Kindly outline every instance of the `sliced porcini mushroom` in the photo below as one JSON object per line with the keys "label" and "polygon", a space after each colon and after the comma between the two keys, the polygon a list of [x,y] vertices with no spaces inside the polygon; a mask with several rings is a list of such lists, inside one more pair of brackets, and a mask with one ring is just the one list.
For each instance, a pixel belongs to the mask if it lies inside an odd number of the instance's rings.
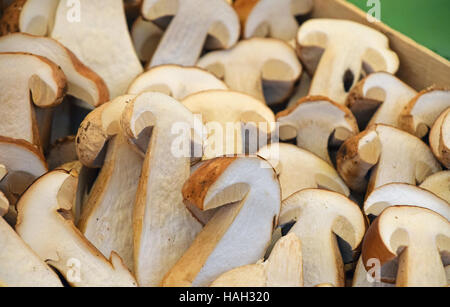
{"label": "sliced porcini mushroom", "polygon": [[399,120],[400,128],[421,138],[425,137],[437,119],[446,109],[450,108],[450,90],[431,88],[423,91],[413,98],[405,108],[402,113]]}
{"label": "sliced porcini mushroom", "polygon": [[447,108],[438,118],[434,124],[430,132],[429,140],[430,146],[434,154],[439,161],[448,169],[450,168],[450,108]]}
{"label": "sliced porcini mushroom", "polygon": [[400,115],[409,102],[417,95],[417,92],[399,79],[393,75],[385,72],[378,72],[369,75],[358,83],[350,92],[346,103],[350,109],[355,115],[361,128],[374,124],[385,124],[400,128]]}
{"label": "sliced porcini mushroom", "polygon": [[138,56],[140,60],[146,63],[150,61],[154,54],[163,35],[164,31],[162,30],[152,22],[144,20],[142,17],[138,17],[133,24],[131,31],[131,36]]}
{"label": "sliced porcini mushroom", "polygon": [[168,95],[178,100],[184,99],[187,96],[198,92],[215,89],[220,90],[228,90],[227,86],[222,81],[218,79],[212,74],[206,71],[196,67],[186,67],[175,65],[162,65],[153,68],[137,77],[130,86],[128,90],[128,94],[140,94],[149,91],[160,92]]}
{"label": "sliced porcini mushroom", "polygon": [[209,53],[204,56],[198,61],[197,65],[210,71],[220,78],[224,80],[231,90],[242,92],[252,96],[270,105],[282,102],[289,96],[293,89],[295,83],[302,73],[302,67],[295,53],[294,49],[284,42],[280,40],[269,38],[252,38],[252,39],[241,41],[231,49],[222,51],[217,51]]}
{"label": "sliced porcini mushroom", "polygon": [[45,175],[37,180],[23,195],[17,205],[19,214],[16,230],[20,236],[39,256],[43,260],[58,270],[72,286],[136,286],[136,281],[117,254],[112,253],[109,261],[77,230],[71,218],[71,212],[77,184],[77,179],[73,174],[60,170],[56,170]]}
{"label": "sliced porcini mushroom", "polygon": [[295,89],[293,94],[289,100],[288,104],[288,108],[293,106],[297,104],[299,100],[307,96],[309,92],[310,88],[311,82],[312,81],[310,75],[305,71],[304,70],[300,78],[299,83]]}
{"label": "sliced porcini mushroom", "polygon": [[[189,110],[176,100],[164,94],[152,92],[148,92],[138,96],[128,104],[122,116],[122,127],[130,139],[145,155],[141,178],[137,189],[133,221],[134,243],[134,271],[140,286],[159,286],[164,276],[189,247],[202,228],[201,223],[195,219],[184,205],[181,192],[184,182],[190,177],[191,145],[195,136],[190,135],[195,123],[195,117]],[[176,131],[178,126],[182,131]]]}
{"label": "sliced porcini mushroom", "polygon": [[432,192],[441,198],[445,200],[450,203],[450,171],[443,171],[434,174],[426,178],[427,179],[421,183],[420,187]]}
{"label": "sliced porcini mushroom", "polygon": [[302,259],[301,240],[293,233],[291,233],[281,239],[277,242],[268,259],[263,262],[261,261],[256,264],[239,267],[223,274],[212,283],[211,287],[303,287]]}
{"label": "sliced porcini mushroom", "polygon": [[2,247],[0,251],[0,285],[3,287],[62,287],[62,284],[58,277],[47,264],[40,259],[24,242],[11,227],[5,221],[0,215],[0,246]]}
{"label": "sliced porcini mushroom", "polygon": [[317,96],[308,96],[301,100],[295,105],[277,114],[277,121],[280,126],[280,140],[286,140],[296,138],[297,146],[313,153],[332,165],[328,147],[330,141],[338,145],[353,136],[359,133],[357,122],[350,110],[345,107],[334,102],[325,97]]}
{"label": "sliced porcini mushroom", "polygon": [[243,28],[244,38],[257,37],[272,37],[287,41],[295,39],[299,26],[299,24],[296,19],[297,16],[305,15],[311,12],[313,8],[313,0],[280,0],[276,1],[268,0],[251,1],[245,0],[239,0],[234,3],[234,7],[240,18]]}
{"label": "sliced porcini mushroom", "polygon": [[57,8],[54,26],[50,36],[60,42],[69,49],[87,66],[98,74],[105,82],[109,90],[109,95],[111,99],[125,93],[132,80],[144,70],[135,52],[128,30],[122,0],[100,0],[96,1],[86,0],[79,0],[79,20],[76,20],[76,16],[72,16],[72,7],[61,1]]}
{"label": "sliced porcini mushroom", "polygon": [[7,137],[24,140],[39,146],[40,142],[39,132],[37,126],[33,104],[38,107],[43,108],[49,108],[58,105],[64,97],[66,85],[66,79],[64,74],[60,68],[48,60],[42,57],[34,55],[21,53],[0,53],[0,85],[0,116],[3,120],[0,124],[0,135]]}
{"label": "sliced porcini mushroom", "polygon": [[228,157],[209,160],[196,170],[185,184],[183,188],[183,195],[185,202],[193,204],[203,211],[219,208],[217,212],[203,229],[183,256],[172,268],[164,279],[163,286],[208,286],[222,274],[237,267],[255,263],[264,256],[265,251],[270,243],[273,230],[277,223],[281,199],[280,187],[274,170],[265,160],[255,157]]}
{"label": "sliced porcini mushroom", "polygon": [[296,192],[304,189],[315,188],[321,188],[337,192],[349,197],[350,192],[348,188],[335,170],[331,165],[310,152],[299,148],[293,145],[281,143],[277,143],[268,145],[258,151],[258,155],[266,159],[279,173],[278,177],[280,182],[282,193],[282,199],[284,200]]}
{"label": "sliced porcini mushroom", "polygon": [[[129,269],[133,270],[133,217],[134,203],[141,173],[143,161],[142,157],[129,142],[120,125],[120,119],[125,108],[136,96],[127,95],[118,97],[101,108],[97,108],[88,115],[81,125],[78,135],[80,141],[77,145],[80,153],[93,144],[103,143],[104,147],[92,146],[98,152],[87,152],[92,156],[101,156],[101,152],[105,151],[105,156],[101,170],[83,207],[82,213],[77,227],[91,243],[107,257],[114,251],[121,257]],[[89,127],[86,131],[85,127]]]}
{"label": "sliced porcini mushroom", "polygon": [[398,56],[389,49],[388,38],[383,34],[367,26],[352,21],[331,19],[311,19],[301,26],[297,35],[297,40],[299,55],[306,67],[312,67],[310,73],[315,71],[311,86],[310,95],[324,95],[340,104],[344,104],[349,92],[363,74],[381,71],[394,73],[398,70],[399,64]]}
{"label": "sliced porcini mushroom", "polygon": [[188,108],[193,114],[200,114],[207,129],[207,142],[204,147],[204,159],[214,158],[219,156],[241,154],[245,153],[252,154],[256,153],[260,146],[266,145],[276,132],[275,117],[272,111],[264,104],[252,97],[242,93],[232,91],[216,90],[210,90],[191,95],[182,101],[182,104]]}
{"label": "sliced porcini mushroom", "polygon": [[56,8],[60,1],[58,0],[15,0],[5,11],[0,23],[0,34],[4,35],[8,33],[19,32],[23,32],[31,34],[43,36],[48,35],[53,27]]}
{"label": "sliced porcini mushroom", "polygon": [[[408,133],[393,127],[384,125],[374,125],[359,134],[347,140],[340,148],[337,155],[337,168],[339,173],[349,187],[356,192],[363,192],[367,189],[367,194],[378,187],[390,183],[406,183],[415,185],[423,182],[428,176],[441,170],[441,167],[426,144],[416,137]],[[369,185],[367,186],[367,178],[370,171],[370,176]]]}
{"label": "sliced porcini mushroom", "polygon": [[173,18],[164,34],[150,63],[150,67],[166,64],[177,64],[185,66],[194,66],[201,54],[205,42],[208,36],[213,37],[214,41],[210,44],[214,49],[223,48],[229,48],[235,44],[239,39],[240,27],[238,17],[232,7],[222,0],[186,0],[182,1],[164,0],[144,0],[141,9],[141,13],[144,19],[151,21],[155,21],[164,17],[172,16]]}
{"label": "sliced porcini mushroom", "polygon": [[385,282],[381,280],[381,275],[379,280],[375,280],[367,271],[363,263],[363,261],[362,257],[359,257],[354,273],[352,284],[352,287],[393,287],[396,285],[394,284],[389,282]]}
{"label": "sliced porcini mushroom", "polygon": [[72,162],[78,160],[78,157],[76,151],[75,136],[68,136],[58,140],[51,146],[47,155],[47,160],[50,171],[66,163]]}
{"label": "sliced porcini mushroom", "polygon": [[329,191],[316,189],[308,189],[297,192],[283,201],[279,224],[282,225],[295,222],[288,233],[294,233],[300,238],[302,245],[304,286],[309,287],[324,283],[330,284],[336,287],[343,287],[345,283],[343,260],[338,246],[337,235],[348,243],[352,250],[358,247],[364,236],[366,228],[364,216],[357,204],[353,202],[341,194]]}
{"label": "sliced porcini mushroom", "polygon": [[21,52],[35,54],[46,58],[61,67],[67,79],[67,93],[86,102],[92,106],[95,107],[107,101],[109,96],[108,90],[103,80],[93,71],[80,62],[75,55],[56,40],[49,38],[35,36],[23,33],[15,33],[13,34],[0,37],[0,52]]}
{"label": "sliced porcini mushroom", "polygon": [[398,268],[396,278],[396,286],[406,287],[425,286],[447,286],[447,280],[445,268],[448,264],[448,255],[450,251],[450,224],[448,220],[434,211],[424,208],[408,206],[396,206],[385,209],[369,228],[363,243],[362,252],[363,261],[367,264],[370,259],[378,259],[382,266],[398,257]]}

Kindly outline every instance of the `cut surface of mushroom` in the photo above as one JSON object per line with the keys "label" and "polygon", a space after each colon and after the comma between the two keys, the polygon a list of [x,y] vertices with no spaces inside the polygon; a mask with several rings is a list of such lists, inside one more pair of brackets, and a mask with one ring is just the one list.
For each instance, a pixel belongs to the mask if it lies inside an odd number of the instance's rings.
{"label": "cut surface of mushroom", "polygon": [[77,179],[70,173],[60,170],[49,173],[38,179],[24,194],[17,205],[19,214],[16,229],[21,238],[44,260],[59,271],[72,286],[136,286],[136,281],[117,254],[112,253],[109,261],[76,229],[71,218],[71,212],[77,184]]}
{"label": "cut surface of mushroom", "polygon": [[203,210],[219,209],[206,225],[186,252],[165,277],[162,286],[208,286],[222,274],[235,268],[255,263],[264,256],[265,251],[269,244],[273,230],[277,223],[281,199],[280,187],[275,173],[270,164],[261,158],[251,157],[217,158],[206,162],[195,171],[183,187],[183,195],[185,202],[190,203]]}
{"label": "cut surface of mushroom", "polygon": [[[101,108],[96,109],[90,113],[81,125],[78,135],[80,141],[77,145],[80,152],[97,142],[105,144],[104,147],[90,147],[98,149],[96,155],[99,156],[101,151],[105,151],[105,158],[101,170],[83,207],[82,215],[78,224],[80,230],[92,244],[106,256],[110,255],[114,251],[119,255],[130,270],[134,269],[133,260],[133,214],[135,198],[143,163],[143,158],[128,142],[127,137],[120,127],[121,116],[127,104],[131,102],[135,96],[126,95],[118,97]],[[94,127],[97,125],[98,129],[84,129],[88,127]]]}
{"label": "cut surface of mushroom", "polygon": [[426,178],[427,179],[421,183],[420,187],[432,192],[441,198],[445,200],[450,203],[450,171],[443,171],[434,174]]}
{"label": "cut surface of mushroom", "polygon": [[60,2],[57,8],[54,27],[50,36],[55,39],[71,50],[82,62],[99,75],[107,85],[111,99],[126,93],[127,88],[134,78],[141,73],[143,69],[135,52],[128,30],[122,0],[79,0],[79,16],[73,16],[72,7],[66,5],[64,1]]}
{"label": "cut surface of mushroom", "polygon": [[356,120],[350,110],[324,97],[316,96],[309,96],[299,101],[296,105],[277,114],[277,121],[280,125],[280,136],[281,140],[286,140],[296,138],[297,146],[313,153],[322,159],[332,164],[328,148],[330,138],[338,144],[355,135],[359,132]]}
{"label": "cut surface of mushroom", "polygon": [[0,285],[8,287],[62,287],[61,282],[56,274],[35,254],[6,222],[0,215]]}
{"label": "cut surface of mushroom", "polygon": [[15,33],[13,34],[0,37],[0,52],[21,52],[35,54],[46,58],[61,67],[67,79],[68,90],[67,93],[86,102],[95,107],[107,101],[109,96],[108,90],[103,80],[97,74],[80,62],[74,54],[57,41],[50,38],[34,36],[23,33]]}
{"label": "cut surface of mushroom", "polygon": [[367,184],[367,175],[371,170],[369,183],[366,193],[368,194],[374,189],[380,186],[390,183],[406,183],[414,185],[422,183],[427,177],[441,170],[441,167],[426,144],[416,137],[408,133],[390,126],[382,125],[373,125],[358,135],[347,140],[340,148],[337,155],[337,168],[339,173],[349,187],[353,190],[360,192],[365,192]]}
{"label": "cut surface of mushroom", "polygon": [[288,233],[294,233],[301,239],[302,247],[304,286],[309,287],[324,283],[330,284],[336,287],[343,287],[345,283],[343,262],[337,241],[337,235],[348,243],[352,250],[356,249],[362,240],[366,230],[364,217],[357,204],[340,194],[328,191],[316,189],[306,189],[293,194],[283,202],[279,224],[282,225],[293,222],[294,224]]}
{"label": "cut surface of mushroom", "polygon": [[437,213],[428,209],[417,207],[398,206],[386,208],[369,228],[363,243],[362,254],[364,263],[373,258],[378,259],[382,266],[396,257],[399,257],[396,280],[396,286],[408,286],[412,287],[423,286],[447,286],[445,267],[448,263],[448,255],[450,251],[450,225],[449,221]]}
{"label": "cut surface of mushroom", "polygon": [[309,62],[318,60],[316,54],[318,50],[323,50],[319,63],[305,63],[305,66],[317,66],[311,85],[310,95],[323,95],[343,105],[349,92],[363,74],[381,71],[394,73],[398,70],[399,64],[398,56],[389,49],[388,39],[384,34],[364,25],[352,21],[331,19],[311,19],[303,24],[298,31],[297,38],[299,53],[302,62]]}
{"label": "cut surface of mushroom", "polygon": [[[141,176],[137,190],[133,221],[134,241],[134,271],[141,286],[159,286],[164,276],[189,247],[202,228],[201,224],[194,218],[184,205],[181,192],[184,183],[190,176],[191,144],[193,137],[190,132],[194,129],[194,116],[189,110],[176,100],[166,95],[159,93],[148,92],[140,95],[128,104],[122,116],[122,126],[128,137],[145,155]],[[177,132],[176,127],[183,129]]]}
{"label": "cut surface of mushroom", "polygon": [[140,15],[133,24],[131,31],[131,36],[138,56],[141,61],[148,63],[151,59],[162,37],[164,32],[160,28],[150,21],[145,21]]}
{"label": "cut surface of mushroom", "polygon": [[425,137],[441,113],[450,107],[450,90],[438,89],[432,88],[420,92],[417,96],[412,99],[403,111],[400,117],[400,128],[421,138]]}
{"label": "cut surface of mushroom", "polygon": [[302,67],[295,53],[294,49],[284,42],[280,40],[269,38],[253,38],[251,39],[242,41],[232,48],[228,50],[211,52],[205,55],[198,61],[197,65],[208,70],[213,73],[218,77],[224,80],[231,90],[242,92],[252,96],[270,105],[282,102],[285,99],[291,94],[295,83],[302,73]]}
{"label": "cut surface of mushroom", "polygon": [[360,257],[357,263],[354,274],[352,283],[352,287],[394,287],[395,285],[396,284],[384,282],[381,279],[381,275],[379,280],[375,280],[373,276],[370,275],[367,271],[363,263],[363,260],[361,256]]}
{"label": "cut surface of mushroom", "polygon": [[38,107],[45,108],[53,107],[61,103],[65,93],[66,83],[66,79],[64,74],[60,68],[48,60],[42,57],[34,55],[21,53],[0,53],[0,70],[2,73],[0,76],[0,118],[2,118],[0,125],[0,135],[7,137],[18,139],[22,139],[36,145],[40,144],[39,136],[33,104]]}
{"label": "cut surface of mushroom", "polygon": [[237,268],[223,274],[211,284],[211,287],[303,287],[303,282],[301,240],[293,233],[281,238],[276,244],[269,257],[266,261]]}
{"label": "cut surface of mushroom", "polygon": [[295,39],[299,26],[296,17],[310,13],[313,7],[313,0],[280,0],[276,1],[268,0],[251,1],[245,0],[240,0],[233,4],[239,16],[244,27],[243,32],[245,38],[255,37],[271,37],[280,39],[285,41],[289,41]]}
{"label": "cut surface of mushroom", "polygon": [[194,66],[200,56],[208,35],[214,38],[213,48],[229,48],[235,44],[239,38],[240,29],[239,20],[235,12],[232,7],[222,0],[186,0],[182,1],[164,0],[144,0],[141,9],[142,16],[147,20],[154,21],[160,18],[172,16],[173,18],[164,34],[150,63],[150,67],[166,64],[177,64],[185,66]]}
{"label": "cut surface of mushroom", "polygon": [[448,169],[450,168],[450,108],[447,108],[438,118],[434,124],[430,132],[429,140],[430,146],[434,154],[439,161]]}
{"label": "cut surface of mushroom", "polygon": [[280,182],[283,201],[296,192],[304,189],[315,188],[321,188],[337,192],[349,197],[350,191],[333,167],[328,163],[311,153],[307,151],[290,144],[277,143],[268,145],[258,151],[258,155],[266,159],[279,173],[278,177]]}
{"label": "cut surface of mushroom", "polygon": [[393,75],[383,72],[377,72],[370,75],[358,83],[351,91],[347,99],[347,105],[355,115],[361,128],[374,124],[385,124],[400,128],[400,116],[407,105],[418,93]]}
{"label": "cut surface of mushroom", "polygon": [[153,68],[137,77],[130,86],[128,90],[128,94],[140,94],[149,91],[159,92],[173,97],[178,100],[184,99],[187,96],[198,92],[215,89],[220,90],[228,90],[227,85],[210,73],[201,69],[194,67],[184,67],[176,65],[162,65]]}
{"label": "cut surface of mushroom", "polygon": [[265,145],[276,131],[274,114],[268,107],[255,98],[239,92],[219,90],[211,90],[202,92],[188,96],[182,102],[192,113],[201,115],[207,129],[207,142],[204,147],[204,159],[214,158],[219,156],[241,154],[246,153],[253,154],[258,151],[260,143]]}

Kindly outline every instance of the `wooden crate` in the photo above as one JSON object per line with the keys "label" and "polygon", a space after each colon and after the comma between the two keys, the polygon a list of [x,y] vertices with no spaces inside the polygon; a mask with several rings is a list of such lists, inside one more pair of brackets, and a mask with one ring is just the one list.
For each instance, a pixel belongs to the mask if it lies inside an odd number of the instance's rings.
{"label": "wooden crate", "polygon": [[366,13],[355,6],[343,0],[315,0],[315,7],[311,17],[316,18],[326,18],[345,19],[355,21],[366,25],[383,33],[389,38],[391,47],[398,55],[400,59],[400,67],[397,76],[412,87],[419,91],[432,85],[440,87],[450,87],[450,62],[423,46],[417,43],[408,37],[380,22],[372,23],[368,21]]}

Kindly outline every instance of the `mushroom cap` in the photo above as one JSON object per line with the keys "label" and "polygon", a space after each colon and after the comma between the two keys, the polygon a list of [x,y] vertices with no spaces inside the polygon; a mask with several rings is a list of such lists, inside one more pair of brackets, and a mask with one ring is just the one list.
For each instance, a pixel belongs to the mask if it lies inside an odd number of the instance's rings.
{"label": "mushroom cap", "polygon": [[333,138],[339,142],[343,142],[347,139],[359,133],[359,131],[356,120],[350,110],[343,106],[336,103],[325,97],[319,96],[309,96],[299,100],[297,104],[277,114],[277,121],[280,125],[280,138],[283,140],[291,139],[296,137],[298,146],[315,154],[324,160],[331,164],[328,148],[329,139],[333,134]]}
{"label": "mushroom cap", "polygon": [[421,183],[420,187],[430,191],[450,203],[450,171],[443,171],[434,174],[426,178],[427,179]]}
{"label": "mushroom cap", "polygon": [[68,94],[80,99],[95,107],[109,100],[109,95],[108,90],[104,82],[97,74],[82,63],[78,59],[73,53],[57,41],[51,38],[34,36],[26,33],[14,33],[0,38],[0,52],[23,52],[38,55],[46,58],[61,67],[67,79],[68,87]]}
{"label": "mushroom cap", "polygon": [[192,94],[208,90],[228,90],[227,86],[222,81],[218,79],[212,74],[206,71],[196,67],[185,67],[177,65],[172,65],[168,64],[154,67],[137,77],[130,86],[128,90],[128,94],[140,94],[144,92],[151,91],[160,92],[173,97],[178,100],[180,100]]}
{"label": "mushroom cap", "polygon": [[450,108],[447,108],[438,118],[434,124],[430,132],[429,140],[430,146],[434,154],[439,161],[448,169],[450,168]]}

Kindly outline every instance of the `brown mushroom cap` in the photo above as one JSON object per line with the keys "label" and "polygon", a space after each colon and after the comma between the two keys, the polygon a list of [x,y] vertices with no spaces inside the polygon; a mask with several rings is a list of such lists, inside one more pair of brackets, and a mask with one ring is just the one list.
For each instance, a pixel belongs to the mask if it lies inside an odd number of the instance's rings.
{"label": "brown mushroom cap", "polygon": [[450,168],[450,108],[447,108],[438,118],[434,124],[430,132],[429,140],[430,146],[434,154],[439,161],[448,169]]}
{"label": "brown mushroom cap", "polygon": [[420,186],[422,188],[432,192],[443,199],[450,203],[450,171],[444,171],[433,174],[425,179]]}

